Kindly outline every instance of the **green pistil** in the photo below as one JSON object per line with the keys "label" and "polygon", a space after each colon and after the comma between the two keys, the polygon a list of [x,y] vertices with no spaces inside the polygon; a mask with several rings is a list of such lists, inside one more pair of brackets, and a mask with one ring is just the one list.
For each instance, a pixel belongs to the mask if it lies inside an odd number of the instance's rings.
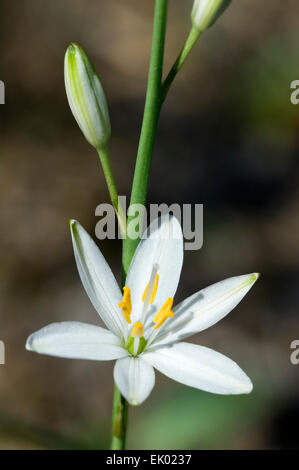
{"label": "green pistil", "polygon": [[126,345],[126,348],[132,356],[136,357],[137,356],[143,352],[146,346],[147,342],[143,336],[140,338],[138,350],[136,355],[134,355],[134,338],[132,337],[129,338]]}

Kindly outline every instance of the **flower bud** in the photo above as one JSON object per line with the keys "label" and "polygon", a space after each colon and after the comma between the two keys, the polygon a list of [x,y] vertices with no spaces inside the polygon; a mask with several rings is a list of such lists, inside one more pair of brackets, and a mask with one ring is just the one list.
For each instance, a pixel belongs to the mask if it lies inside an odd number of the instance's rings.
{"label": "flower bud", "polygon": [[232,0],[195,0],[193,6],[191,15],[192,23],[195,28],[201,32],[204,32],[208,28],[213,25],[218,18],[226,9],[230,4]]}
{"label": "flower bud", "polygon": [[108,108],[104,92],[102,86],[93,66],[83,49],[72,42],[68,48],[65,55],[64,69],[66,93],[71,110],[80,128],[88,142],[93,146],[99,150],[109,139],[111,132],[110,122]]}

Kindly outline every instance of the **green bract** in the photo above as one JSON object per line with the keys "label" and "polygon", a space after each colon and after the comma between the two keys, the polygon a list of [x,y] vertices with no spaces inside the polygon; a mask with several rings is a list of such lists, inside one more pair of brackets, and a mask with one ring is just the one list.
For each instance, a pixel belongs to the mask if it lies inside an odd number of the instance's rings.
{"label": "green bract", "polygon": [[70,107],[75,118],[80,128],[88,142],[96,148],[99,149],[107,143],[111,133],[111,129],[108,108],[104,92],[100,81],[91,62],[83,49],[72,42],[66,51],[64,69],[66,91]]}
{"label": "green bract", "polygon": [[195,0],[193,6],[191,17],[193,26],[201,32],[205,31],[208,28],[215,23],[218,18],[226,9],[230,4],[232,0]]}

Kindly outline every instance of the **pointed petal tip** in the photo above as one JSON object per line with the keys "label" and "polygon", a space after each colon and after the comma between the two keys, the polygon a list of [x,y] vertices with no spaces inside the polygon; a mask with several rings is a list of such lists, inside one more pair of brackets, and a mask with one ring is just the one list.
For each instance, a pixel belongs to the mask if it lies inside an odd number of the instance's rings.
{"label": "pointed petal tip", "polygon": [[34,350],[32,346],[33,340],[33,336],[32,334],[27,338],[25,346],[25,349],[29,351],[33,351]]}
{"label": "pointed petal tip", "polygon": [[253,384],[248,376],[247,377],[247,384],[242,386],[242,390],[244,390],[240,393],[246,394],[250,394],[252,392],[253,388]]}
{"label": "pointed petal tip", "polygon": [[78,47],[75,43],[71,42],[68,46],[65,53],[65,64],[67,64],[67,62],[70,57],[75,55],[78,48]]}
{"label": "pointed petal tip", "polygon": [[252,273],[250,276],[250,281],[251,279],[252,283],[254,283],[260,278],[261,274],[259,273]]}
{"label": "pointed petal tip", "polygon": [[[249,282],[251,286],[252,285],[259,279],[260,275],[260,273],[254,272],[255,273],[251,273],[243,276],[245,278],[247,277],[248,284]],[[240,278],[242,277],[241,275]]]}
{"label": "pointed petal tip", "polygon": [[71,232],[71,233],[75,233],[74,232],[78,227],[80,225],[78,221],[74,219],[69,219],[69,224]]}
{"label": "pointed petal tip", "polygon": [[75,53],[79,48],[80,50],[80,47],[76,42],[72,42],[68,45],[67,49],[67,53]]}
{"label": "pointed petal tip", "polygon": [[239,369],[241,373],[241,378],[240,376],[239,384],[236,389],[236,394],[249,394],[252,392],[253,388],[253,384],[251,380],[247,374],[236,364],[236,365]]}
{"label": "pointed petal tip", "polygon": [[259,279],[260,275],[260,273],[256,272],[255,272],[242,276],[245,277],[247,276],[249,280],[252,280],[250,281],[254,282]]}
{"label": "pointed petal tip", "polygon": [[140,406],[143,402],[144,401],[138,401],[135,399],[133,399],[129,397],[128,396],[127,400],[130,405],[134,407],[136,407]]}

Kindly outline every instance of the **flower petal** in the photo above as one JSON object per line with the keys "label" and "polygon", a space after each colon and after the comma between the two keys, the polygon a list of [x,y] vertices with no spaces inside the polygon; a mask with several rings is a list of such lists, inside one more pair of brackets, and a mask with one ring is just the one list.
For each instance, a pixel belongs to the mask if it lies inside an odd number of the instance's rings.
{"label": "flower petal", "polygon": [[209,392],[219,394],[237,394],[250,393],[252,389],[252,384],[250,380],[235,362],[223,355],[211,349],[204,347],[187,343],[179,343],[169,346],[158,348],[152,352],[146,352],[143,356],[144,360],[161,372],[172,379],[183,384]]}
{"label": "flower petal", "polygon": [[77,221],[72,220],[70,224],[74,253],[80,277],[83,285],[94,307],[101,317],[108,329],[112,331],[119,336],[123,336],[126,329],[122,311],[117,307],[122,298],[121,292],[113,274],[102,254],[95,243],[89,235]]}
{"label": "flower petal", "polygon": [[26,349],[32,351],[42,354],[67,358],[97,360],[111,360],[125,357],[128,353],[121,345],[119,338],[111,332],[98,326],[79,322],[63,322],[51,324],[30,335],[26,343]]}
{"label": "flower petal", "polygon": [[153,344],[158,345],[167,344],[178,341],[204,330],[215,324],[235,308],[257,280],[260,275],[256,273],[252,274],[232,277],[212,285],[196,293],[179,304],[174,310],[175,315],[173,320],[169,320],[157,335]]}
{"label": "flower petal", "polygon": [[137,248],[136,252],[134,256],[126,279],[126,286],[130,287],[133,307],[132,314],[132,322],[136,321],[140,319],[143,304],[142,297],[146,287],[149,282],[154,265],[157,265],[159,278],[158,289],[153,303],[151,307],[152,316],[156,310],[161,308],[169,297],[174,297],[178,284],[182,267],[183,259],[183,236],[180,224],[176,218],[165,215],[159,219],[155,219],[149,226]]}
{"label": "flower petal", "polygon": [[119,359],[116,363],[114,369],[114,380],[121,393],[131,405],[139,405],[148,397],[154,387],[155,379],[155,374],[152,366],[140,358],[128,357],[123,359]]}

